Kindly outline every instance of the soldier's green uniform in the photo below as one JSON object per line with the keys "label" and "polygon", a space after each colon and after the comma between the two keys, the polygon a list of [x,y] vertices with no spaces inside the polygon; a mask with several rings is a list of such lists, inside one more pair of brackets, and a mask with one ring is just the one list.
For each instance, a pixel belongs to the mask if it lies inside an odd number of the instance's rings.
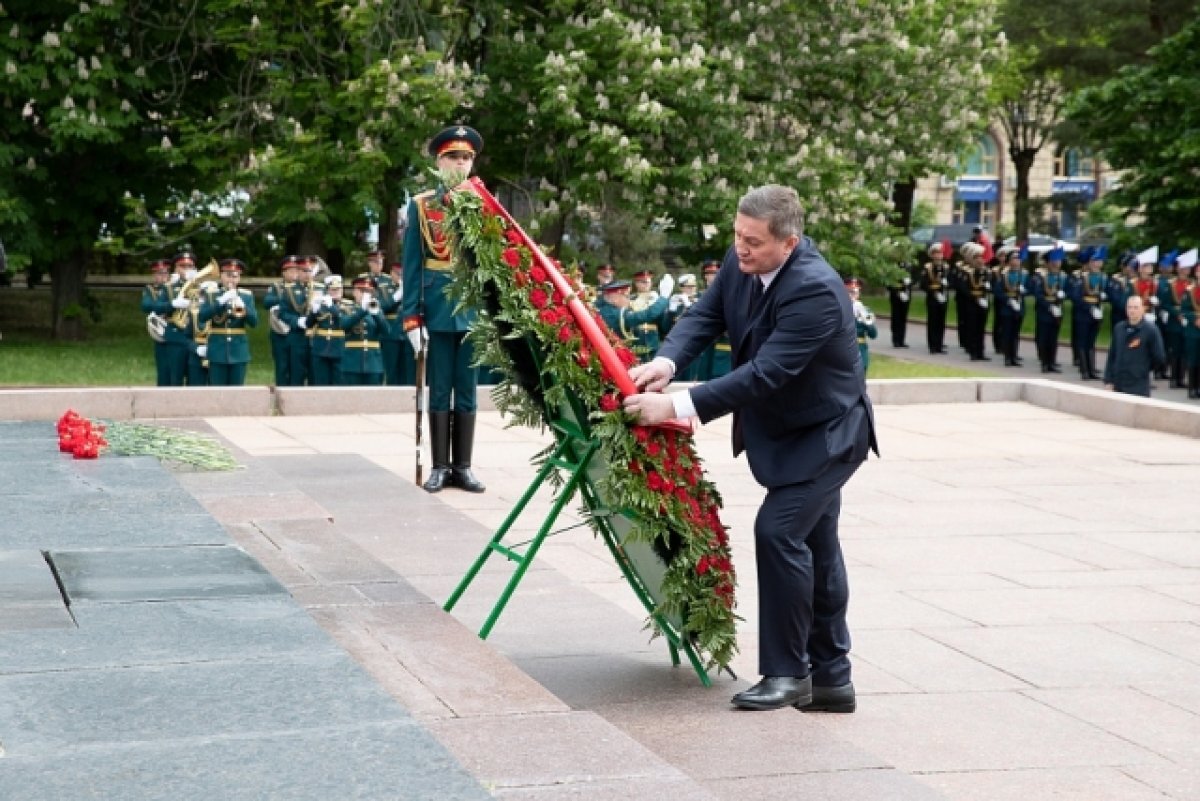
{"label": "soldier's green uniform", "polygon": [[[626,315],[627,323],[633,327],[633,335],[636,342],[635,351],[644,364],[655,357],[660,346],[662,333],[666,323],[666,304],[662,304],[662,312],[644,322],[634,323],[628,322],[628,314]],[[639,312],[656,307],[660,298],[659,293],[650,288],[633,293],[630,298],[630,311]],[[635,273],[635,280],[650,283],[653,278],[653,273],[647,269]]]}
{"label": "soldier's green uniform", "polygon": [[[678,320],[685,315],[697,299],[694,290],[696,286],[695,276],[691,274],[683,274],[678,280],[677,285],[680,291],[670,298],[665,316],[664,334],[668,334]],[[676,380],[681,381],[696,381],[699,377],[701,360],[697,359],[685,369],[677,373]],[[693,289],[692,293],[683,291],[689,287]]]}
{"label": "soldier's green uniform", "polygon": [[[472,474],[471,468],[477,404],[478,369],[474,365],[474,352],[466,336],[475,319],[474,309],[455,310],[456,302],[445,294],[453,279],[451,246],[442,228],[445,212],[438,199],[446,192],[445,186],[417,196],[409,206],[402,261],[404,266],[402,314],[405,334],[419,341],[422,330],[428,333],[426,371],[429,386],[430,436],[433,468],[423,488],[433,493],[451,485],[475,493],[486,489]],[[439,170],[460,171],[467,175],[484,143],[478,132],[466,126],[456,126],[440,131],[429,143],[429,153],[435,158]]]}
{"label": "soldier's green uniform", "polygon": [[163,341],[154,340],[154,350],[157,386],[176,386],[182,384],[182,372],[175,376],[172,371],[175,365],[182,365],[186,357],[185,341],[171,341],[172,331],[168,322],[174,309],[171,303],[173,299],[172,290],[166,280],[171,268],[171,262],[167,259],[158,259],[152,263],[151,270],[156,278],[155,282],[144,287],[141,300],[141,311],[147,315],[154,314],[162,319]]}
{"label": "soldier's green uniform", "polygon": [[[722,333],[709,348],[704,351],[699,358],[698,380],[705,381],[720,377],[728,373],[731,368],[731,346],[727,333]],[[716,260],[707,260],[702,267],[706,290],[715,281],[720,269],[720,262]]]}
{"label": "soldier's green uniform", "polygon": [[845,284],[852,300],[856,326],[856,335],[860,358],[863,364],[864,373],[869,369],[869,340],[877,337],[877,330],[874,314],[859,300],[862,284],[860,280],[854,277],[846,279]]}
{"label": "soldier's green uniform", "polygon": [[[182,319],[181,323],[172,322],[167,329],[174,328],[181,336],[183,347],[180,355],[176,355],[181,361],[176,369],[180,370],[181,379],[178,385],[203,386],[208,383],[206,363],[198,353],[198,348],[206,344],[206,331],[198,320],[200,290],[194,286],[188,295],[189,304],[184,308],[174,308]],[[191,252],[184,251],[174,256],[173,263],[179,282],[173,289],[173,302],[181,297],[189,275],[196,276],[195,257]]]}
{"label": "soldier's green uniform", "polygon": [[343,355],[340,367],[341,377],[343,385],[382,385],[384,372],[379,336],[386,323],[381,306],[374,297],[365,307],[361,301],[365,294],[372,293],[373,285],[370,275],[359,275],[353,282],[356,297],[354,301],[343,301],[339,308],[339,322],[345,334]]}
{"label": "soldier's green uniform", "polygon": [[[282,386],[302,386],[306,383],[309,360],[309,338],[301,320],[306,320],[309,313],[310,293],[308,281],[297,280],[307,275],[307,266],[296,256],[289,256],[282,262],[286,280],[280,285],[275,297],[278,320],[290,329],[283,337],[280,348],[280,356],[286,366]],[[280,377],[277,364],[277,382]]]}
{"label": "soldier's green uniform", "polygon": [[[238,288],[221,291],[207,295],[201,304],[198,319],[202,325],[210,324],[207,339],[207,354],[209,383],[213,386],[244,386],[247,367],[251,357],[246,328],[257,326],[258,316],[253,296],[250,291]],[[240,276],[244,269],[244,264],[238,259],[223,259],[220,263],[221,273]],[[220,299],[228,292],[235,292],[240,302],[236,303],[231,299],[225,302]]]}
{"label": "soldier's green uniform", "polygon": [[346,332],[341,328],[342,280],[340,275],[329,275],[324,281],[325,291],[316,305],[310,300],[310,312],[307,318],[306,329],[310,337],[310,348],[311,358],[309,380],[311,386],[332,386],[341,384],[341,365],[345,348]]}
{"label": "soldier's green uniform", "polygon": [[[651,306],[639,311],[634,311],[629,307],[621,307],[607,301],[595,307],[610,330],[632,345],[636,343],[636,334],[637,326],[661,319],[668,305],[667,299],[659,297]],[[622,292],[630,286],[627,280],[616,280],[601,288],[602,293],[609,296],[613,293]]]}
{"label": "soldier's green uniform", "polygon": [[375,250],[368,254],[368,264],[375,294],[382,308],[384,320],[379,336],[386,385],[412,385],[413,379],[411,349],[407,343],[399,313],[402,305],[402,293],[399,285],[390,274],[382,271],[384,256],[382,251]]}
{"label": "soldier's green uniform", "polygon": [[[269,340],[274,368],[275,386],[286,386],[290,384],[286,343],[288,335],[280,333],[276,330],[277,322],[273,321],[269,326]],[[278,308],[285,291],[286,282],[280,280],[270,285],[265,294],[263,305],[270,319],[277,320]],[[288,269],[287,258],[282,264],[284,270]]]}

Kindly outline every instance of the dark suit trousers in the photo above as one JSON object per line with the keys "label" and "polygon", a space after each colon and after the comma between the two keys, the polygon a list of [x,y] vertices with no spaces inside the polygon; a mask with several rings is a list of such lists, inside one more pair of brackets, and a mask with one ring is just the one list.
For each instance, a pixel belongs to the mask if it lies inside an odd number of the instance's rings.
{"label": "dark suit trousers", "polygon": [[805,677],[811,671],[815,686],[837,686],[850,681],[850,639],[846,619],[849,589],[838,533],[842,488],[861,464],[836,462],[811,481],[770,489],[756,517],[755,534],[759,589],[760,643],[760,675]]}

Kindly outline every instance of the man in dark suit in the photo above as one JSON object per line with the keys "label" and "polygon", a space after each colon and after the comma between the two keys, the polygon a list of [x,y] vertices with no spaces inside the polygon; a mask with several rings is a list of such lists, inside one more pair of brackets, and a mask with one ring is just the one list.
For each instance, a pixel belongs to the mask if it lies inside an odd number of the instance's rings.
{"label": "man in dark suit", "polygon": [[[755,522],[760,608],[760,670],[763,681],[733,697],[734,706],[745,709],[773,709],[790,706],[813,711],[854,711],[855,698],[848,655],[850,640],[846,620],[848,582],[838,536],[841,489],[876,445],[872,413],[857,345],[854,313],[841,279],[802,232],[802,208],[795,190],[775,185],[754,188],[740,200],[734,225],[735,242],[711,287],[671,331],[656,359],[629,372],[642,393],[625,398],[624,407],[647,425],[696,415],[703,423],[733,412],[733,453],[745,450],[754,478],[768,490]],[[660,394],[678,370],[684,370],[726,329],[733,347],[733,371],[681,393]]]}

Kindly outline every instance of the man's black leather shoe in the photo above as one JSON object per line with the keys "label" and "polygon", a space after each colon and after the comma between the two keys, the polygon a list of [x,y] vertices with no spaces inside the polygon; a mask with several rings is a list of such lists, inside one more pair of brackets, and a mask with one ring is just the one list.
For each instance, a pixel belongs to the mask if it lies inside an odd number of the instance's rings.
{"label": "man's black leather shoe", "polygon": [[800,707],[803,712],[811,712],[852,713],[856,708],[856,701],[854,687],[850,681],[843,685],[832,687],[825,687],[813,686],[812,691],[812,701],[808,704]]}
{"label": "man's black leather shoe", "polygon": [[794,677],[774,677],[766,676],[755,686],[734,696],[731,702],[738,708],[750,710],[772,710],[790,706],[800,708],[813,701],[811,677],[798,678]]}

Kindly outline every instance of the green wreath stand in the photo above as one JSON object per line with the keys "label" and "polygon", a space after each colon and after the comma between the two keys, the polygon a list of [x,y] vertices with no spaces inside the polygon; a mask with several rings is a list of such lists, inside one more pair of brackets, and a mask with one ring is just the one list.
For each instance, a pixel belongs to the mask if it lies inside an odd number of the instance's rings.
{"label": "green wreath stand", "polygon": [[[604,497],[602,480],[611,466],[605,463],[600,442],[592,433],[586,408],[571,392],[549,394],[567,399],[553,406],[545,400],[556,379],[547,371],[535,340],[527,333],[509,331],[504,344],[523,388],[541,401],[544,421],[554,435],[555,445],[546,455],[530,484],[444,604],[445,611],[452,611],[492,555],[497,553],[516,566],[478,634],[486,640],[546,539],[560,532],[553,529],[565,505],[578,495],[591,524],[611,554],[630,587],[645,609],[651,622],[667,643],[672,665],[679,666],[682,651],[704,686],[711,686],[710,676],[693,640],[686,632],[682,614],[664,614],[659,591],[668,567],[650,543],[630,536],[640,519],[633,510],[617,508]],[[556,285],[560,286],[589,346],[596,352],[625,395],[636,391],[603,332],[570,288],[566,279],[476,178],[464,186],[482,197],[494,213],[501,214]],[[505,540],[538,490],[548,482],[557,487],[551,506],[532,539],[517,544]],[[458,248],[456,255],[469,266],[475,262],[470,248]],[[675,427],[691,431],[689,426],[676,422]]]}

